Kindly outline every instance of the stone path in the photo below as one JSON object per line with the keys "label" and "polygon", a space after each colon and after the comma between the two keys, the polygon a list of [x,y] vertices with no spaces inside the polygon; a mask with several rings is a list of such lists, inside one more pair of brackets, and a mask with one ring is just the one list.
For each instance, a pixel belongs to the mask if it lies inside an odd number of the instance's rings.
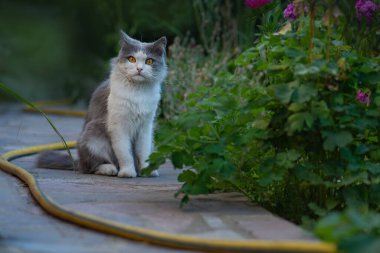
{"label": "stone path", "polygon": [[[204,238],[235,239],[301,240],[316,240],[312,236],[294,225],[273,215],[264,209],[249,202],[242,194],[234,193],[215,194],[194,198],[182,210],[179,206],[179,200],[173,197],[179,186],[176,177],[180,171],[174,170],[169,163],[160,168],[160,178],[138,178],[130,179],[82,174],[72,171],[41,169],[34,167],[34,156],[16,159],[14,163],[28,169],[37,179],[42,189],[57,202],[69,208],[121,222],[165,232],[198,236]],[[183,252],[126,240],[88,230],[56,219],[46,214],[35,202],[21,181],[0,171],[0,252],[53,252],[91,252]],[[0,153],[23,147],[60,141],[43,118],[37,114],[23,113],[20,106],[0,106]],[[58,128],[67,140],[75,140],[81,130],[83,119],[71,117],[50,116]]]}

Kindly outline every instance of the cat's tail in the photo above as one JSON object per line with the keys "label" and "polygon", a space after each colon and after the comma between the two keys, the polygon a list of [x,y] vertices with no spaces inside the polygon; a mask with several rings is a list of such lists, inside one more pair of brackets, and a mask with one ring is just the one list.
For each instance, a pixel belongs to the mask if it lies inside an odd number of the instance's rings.
{"label": "cat's tail", "polygon": [[68,153],[62,153],[58,151],[45,151],[47,152],[43,152],[38,155],[36,163],[36,167],[41,168],[55,169],[66,170],[73,170],[77,167],[78,161],[74,161],[74,164]]}

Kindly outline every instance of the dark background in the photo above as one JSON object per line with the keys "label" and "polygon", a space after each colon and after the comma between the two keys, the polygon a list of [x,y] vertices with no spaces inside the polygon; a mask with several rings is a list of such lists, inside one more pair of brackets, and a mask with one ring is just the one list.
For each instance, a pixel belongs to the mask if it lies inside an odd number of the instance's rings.
{"label": "dark background", "polygon": [[[183,0],[179,1],[165,0],[136,0],[132,1],[110,0],[0,0],[0,81],[21,95],[32,100],[54,99],[68,97],[76,99],[87,98],[96,85],[107,77],[109,59],[117,54],[120,28],[124,30],[132,36],[143,41],[152,41],[164,35],[168,36],[169,44],[177,37],[192,36],[197,43],[202,43],[202,34],[207,36],[207,25],[211,26],[215,19],[220,18],[221,13],[228,12],[237,23],[236,28],[238,35],[237,45],[251,44],[250,16],[251,10],[244,6],[244,1],[226,0]],[[222,27],[219,32],[228,34],[231,30]],[[0,92],[0,99],[4,101],[9,98]]]}

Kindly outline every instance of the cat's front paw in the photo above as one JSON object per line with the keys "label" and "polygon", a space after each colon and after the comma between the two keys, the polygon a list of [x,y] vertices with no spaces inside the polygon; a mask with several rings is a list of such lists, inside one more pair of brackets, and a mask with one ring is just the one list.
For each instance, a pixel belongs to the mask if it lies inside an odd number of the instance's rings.
{"label": "cat's front paw", "polygon": [[137,174],[134,168],[133,167],[131,168],[121,168],[118,173],[117,176],[119,177],[123,177],[132,178],[137,176]]}
{"label": "cat's front paw", "polygon": [[96,169],[95,174],[100,175],[116,176],[118,172],[118,169],[114,166],[116,165],[110,164],[100,164]]}
{"label": "cat's front paw", "polygon": [[158,170],[153,170],[150,175],[152,177],[158,177],[159,175],[159,174]]}

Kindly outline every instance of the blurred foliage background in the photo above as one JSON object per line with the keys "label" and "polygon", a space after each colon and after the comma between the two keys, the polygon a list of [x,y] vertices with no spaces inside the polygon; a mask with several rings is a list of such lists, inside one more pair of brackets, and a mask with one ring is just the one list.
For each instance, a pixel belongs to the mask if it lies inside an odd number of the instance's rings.
{"label": "blurred foliage background", "polygon": [[[91,92],[106,76],[109,69],[108,61],[118,53],[119,30],[123,29],[132,36],[143,41],[152,41],[163,35],[168,36],[170,46],[176,37],[192,39],[192,44],[201,43],[205,49],[206,53],[210,54],[210,50],[217,47],[214,43],[221,43],[219,39],[228,38],[234,43],[228,47],[238,47],[238,45],[250,43],[253,32],[251,28],[250,12],[244,5],[244,1],[192,0],[177,1],[161,0],[141,0],[137,1],[117,0],[69,0],[65,1],[55,0],[0,0],[0,80],[21,95],[32,100],[56,99],[61,98],[88,99]],[[0,93],[0,101],[6,99],[5,95]],[[215,37],[213,41],[209,39]]]}

